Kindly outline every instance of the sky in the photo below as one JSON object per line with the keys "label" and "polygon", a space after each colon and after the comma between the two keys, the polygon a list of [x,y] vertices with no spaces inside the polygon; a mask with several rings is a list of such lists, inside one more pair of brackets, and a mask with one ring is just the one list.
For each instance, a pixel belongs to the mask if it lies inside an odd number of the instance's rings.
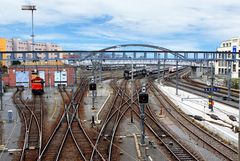
{"label": "sky", "polygon": [[62,46],[64,50],[99,50],[106,47],[123,44],[148,44],[155,45],[173,50],[192,50],[215,51],[222,41],[240,36],[240,16],[239,12],[240,4],[240,0],[169,0],[165,1],[161,0],[1,0],[0,9],[0,37],[11,38],[17,38],[25,40],[30,39],[31,31],[31,12],[21,10],[21,5],[35,4],[37,9],[34,13],[34,29],[36,42],[47,42],[56,43]]}

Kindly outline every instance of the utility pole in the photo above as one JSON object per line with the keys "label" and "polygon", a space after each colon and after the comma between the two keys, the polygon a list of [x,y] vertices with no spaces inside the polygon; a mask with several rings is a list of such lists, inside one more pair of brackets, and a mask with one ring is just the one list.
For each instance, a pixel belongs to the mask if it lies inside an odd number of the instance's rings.
{"label": "utility pole", "polygon": [[176,53],[176,95],[178,95],[178,53]]}
{"label": "utility pole", "polygon": [[158,82],[160,85],[160,56],[158,52]]}
{"label": "utility pole", "polygon": [[100,87],[102,87],[102,75],[103,67],[102,69],[103,57],[103,53],[100,53],[101,60],[100,61]]}
{"label": "utility pole", "polygon": [[133,93],[134,89],[133,84],[133,59],[132,57],[131,72],[132,70],[131,75],[131,123],[133,123]]}
{"label": "utility pole", "polygon": [[145,110],[144,112],[145,104],[149,103],[148,102],[148,94],[146,92],[146,87],[144,86],[142,86],[142,90],[140,94],[139,95],[139,99],[141,114],[140,113],[141,121],[141,145],[145,145],[145,128],[144,124],[145,120]]}
{"label": "utility pole", "polygon": [[77,85],[77,67],[75,67],[74,70],[74,85],[72,86]]}
{"label": "utility pole", "polygon": [[[31,16],[32,22],[31,27],[32,25],[31,29],[32,27],[32,32],[31,36],[32,40],[32,51],[36,50],[34,48],[35,43],[34,40],[35,35],[34,34],[34,13],[33,15],[34,11],[36,11],[37,10],[35,5],[23,5],[22,7],[22,11],[23,10],[31,11]],[[35,59],[36,67],[37,70],[37,64]],[[31,53],[33,54],[38,54],[36,53]],[[37,59],[37,55],[36,56]]]}
{"label": "utility pole", "polygon": [[229,102],[231,100],[230,96],[231,98],[231,67],[232,61],[229,60],[228,63],[228,98]]}
{"label": "utility pole", "polygon": [[94,105],[95,98],[94,93],[96,90],[96,84],[94,80],[95,79],[92,79],[89,85],[89,90],[92,91],[92,109],[91,107],[92,111],[92,123],[91,123],[93,128],[94,124],[95,126],[94,116],[94,112],[96,109]]}
{"label": "utility pole", "polygon": [[213,95],[214,81],[214,74],[213,65],[213,61],[211,64],[211,89],[210,94],[211,100],[210,98],[211,102],[210,100],[211,104],[212,107],[211,110],[213,113]]}
{"label": "utility pole", "polygon": [[166,59],[164,59],[163,64],[163,79],[165,75],[165,67]]}

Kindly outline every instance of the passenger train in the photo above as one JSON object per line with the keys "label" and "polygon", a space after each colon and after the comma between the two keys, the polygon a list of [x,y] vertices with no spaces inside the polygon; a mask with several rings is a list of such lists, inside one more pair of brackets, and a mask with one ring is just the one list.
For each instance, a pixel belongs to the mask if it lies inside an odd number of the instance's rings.
{"label": "passenger train", "polygon": [[147,73],[146,69],[134,69],[132,70],[124,70],[124,78],[126,79],[130,79],[133,74],[133,77],[139,76],[143,76],[147,75]]}
{"label": "passenger train", "polygon": [[[146,69],[139,68],[141,69],[134,69],[133,72],[133,77],[140,76],[146,76],[154,74],[157,74],[158,72],[158,68],[152,67],[148,68],[144,68]],[[130,79],[132,75],[132,71],[130,70],[124,70],[124,75],[123,73],[124,79]],[[170,68],[165,68],[165,71],[168,71],[169,69]],[[163,69],[160,69],[160,72],[163,72]]]}
{"label": "passenger train", "polygon": [[[169,73],[173,73],[176,72],[176,68],[177,69],[175,65],[174,67],[170,67],[169,69]],[[182,66],[178,66],[178,70],[181,70],[185,68]]]}

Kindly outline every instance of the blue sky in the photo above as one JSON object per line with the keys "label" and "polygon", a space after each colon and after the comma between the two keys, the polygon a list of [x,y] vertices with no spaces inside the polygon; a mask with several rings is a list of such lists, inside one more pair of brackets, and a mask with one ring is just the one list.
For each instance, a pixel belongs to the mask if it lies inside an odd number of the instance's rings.
{"label": "blue sky", "polygon": [[31,16],[30,12],[21,10],[21,5],[34,4],[37,6],[37,10],[34,14],[35,22],[35,41],[40,42],[49,42],[56,43],[62,46],[64,50],[94,50],[120,44],[137,43],[151,44],[167,48],[171,50],[216,50],[221,41],[240,36],[240,16],[239,12],[240,4],[240,0],[180,0],[182,1],[172,0],[165,1],[159,0],[65,0],[1,0],[0,11],[0,37],[25,39],[30,39],[31,29]]}

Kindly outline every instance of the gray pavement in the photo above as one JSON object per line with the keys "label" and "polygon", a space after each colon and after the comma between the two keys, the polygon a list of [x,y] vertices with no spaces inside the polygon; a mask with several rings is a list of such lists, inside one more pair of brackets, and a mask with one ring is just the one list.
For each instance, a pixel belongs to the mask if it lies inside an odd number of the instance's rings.
{"label": "gray pavement", "polygon": [[[87,93],[87,97],[84,98],[84,116],[86,117],[82,118],[80,119],[82,119],[90,123],[91,123],[92,119],[92,115],[93,117],[94,115],[95,123],[98,123],[96,119],[99,115],[101,110],[100,110],[103,106],[110,94],[111,90],[109,86],[109,81],[104,81],[102,86],[98,85],[97,84],[97,89],[95,93],[94,102],[94,106],[95,110],[92,109],[93,105],[93,101],[92,100],[93,96],[92,95],[92,91],[88,91]],[[101,121],[100,119],[99,121]]]}
{"label": "gray pavement", "polygon": [[[18,149],[18,145],[20,134],[22,124],[16,107],[15,106],[12,100],[12,96],[16,90],[15,88],[13,89],[8,89],[6,93],[4,93],[3,98],[3,111],[0,111],[0,128],[1,132],[0,139],[0,161],[3,161],[12,160],[13,156],[10,152],[6,151],[9,150]],[[58,89],[53,87],[51,88],[45,88],[45,94],[44,94],[46,106],[47,108],[48,124],[50,127],[52,122],[53,123],[55,118],[56,118],[60,108],[62,107],[62,100],[60,95],[57,90]],[[23,94],[23,98],[27,100],[31,100],[32,95],[31,93],[31,89],[27,88],[26,87]],[[8,110],[12,110],[13,112],[13,122],[9,122],[8,119]]]}
{"label": "gray pavement", "polygon": [[[13,93],[17,90],[15,89],[9,89],[8,91],[4,93],[3,98],[3,111],[0,111],[0,122],[1,138],[0,142],[1,148],[0,146],[1,151],[0,152],[0,160],[3,161],[10,160],[12,159],[12,155],[8,153],[7,149],[17,149],[18,147],[18,140],[20,135],[21,125],[20,118],[17,110],[13,103],[12,99]],[[13,112],[13,122],[9,122],[8,119],[8,110],[12,110]],[[6,151],[4,150],[2,149],[6,149]]]}

